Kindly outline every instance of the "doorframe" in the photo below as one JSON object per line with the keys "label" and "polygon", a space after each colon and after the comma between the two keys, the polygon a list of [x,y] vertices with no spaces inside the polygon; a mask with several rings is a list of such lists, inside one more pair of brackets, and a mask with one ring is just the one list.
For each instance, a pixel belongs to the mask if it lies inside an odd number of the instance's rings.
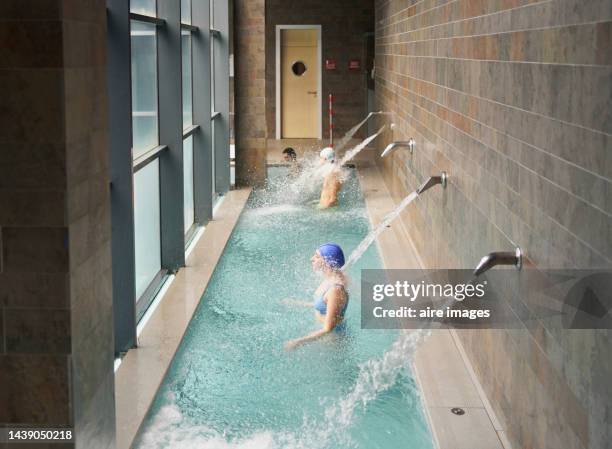
{"label": "doorframe", "polygon": [[318,78],[318,124],[319,134],[318,139],[322,139],[323,131],[322,114],[322,102],[323,98],[322,85],[322,74],[323,70],[322,63],[322,25],[276,25],[276,54],[275,58],[276,70],[276,109],[275,113],[276,117],[276,139],[281,139],[281,118],[282,114],[281,107],[281,95],[282,91],[281,87],[281,30],[288,29],[317,29],[317,57],[319,65]]}

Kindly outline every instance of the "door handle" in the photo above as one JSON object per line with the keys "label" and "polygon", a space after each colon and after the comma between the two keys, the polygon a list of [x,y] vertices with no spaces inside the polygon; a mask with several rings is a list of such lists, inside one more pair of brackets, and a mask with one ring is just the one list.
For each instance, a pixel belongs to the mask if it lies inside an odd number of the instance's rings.
{"label": "door handle", "polygon": [[312,94],[316,96],[318,92],[319,91],[307,91],[308,94]]}

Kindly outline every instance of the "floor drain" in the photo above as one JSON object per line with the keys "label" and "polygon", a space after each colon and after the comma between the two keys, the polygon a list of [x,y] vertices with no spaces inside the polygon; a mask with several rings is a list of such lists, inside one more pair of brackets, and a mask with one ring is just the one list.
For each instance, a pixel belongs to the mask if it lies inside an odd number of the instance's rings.
{"label": "floor drain", "polygon": [[391,225],[386,225],[387,228],[391,228]]}
{"label": "floor drain", "polygon": [[459,416],[465,414],[465,410],[461,408],[456,407],[451,409],[451,413],[452,413]]}

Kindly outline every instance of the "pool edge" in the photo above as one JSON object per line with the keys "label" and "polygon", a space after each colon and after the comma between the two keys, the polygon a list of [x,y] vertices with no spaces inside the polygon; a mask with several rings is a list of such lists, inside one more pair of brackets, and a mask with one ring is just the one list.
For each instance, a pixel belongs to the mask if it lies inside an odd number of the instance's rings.
{"label": "pool edge", "polygon": [[249,188],[230,191],[213,219],[206,225],[204,232],[187,259],[186,266],[179,271],[156,310],[138,338],[138,348],[128,351],[115,375],[115,392],[117,436],[116,445],[117,449],[129,449],[132,445],[169,367],[218,262],[245,206],[251,191]]}
{"label": "pool edge", "polygon": [[[433,330],[431,337],[426,340],[417,352],[413,365],[414,376],[421,396],[423,411],[428,423],[435,447],[441,449],[511,449],[502,443],[505,439],[503,429],[491,408],[457,337],[455,331],[443,330]],[[419,269],[425,267],[400,217],[384,232],[377,238],[376,243],[385,268]],[[367,214],[372,225],[379,223],[384,215],[392,210],[396,205],[386,186],[378,167],[371,163],[357,165],[358,177],[366,206]],[[461,416],[454,415],[449,411],[453,407],[464,408],[468,412]]]}

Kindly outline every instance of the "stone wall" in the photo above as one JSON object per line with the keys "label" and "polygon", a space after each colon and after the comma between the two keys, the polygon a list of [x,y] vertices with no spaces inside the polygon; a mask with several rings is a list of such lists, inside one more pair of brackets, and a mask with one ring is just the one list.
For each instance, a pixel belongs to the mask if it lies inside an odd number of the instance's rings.
{"label": "stone wall", "polygon": [[91,0],[5,0],[0,3],[0,181],[0,401],[0,426],[72,426],[79,436],[75,444],[57,446],[107,449],[114,446],[114,397],[109,187],[107,156],[106,58],[106,2]]}
{"label": "stone wall", "polygon": [[234,67],[235,71],[234,88],[236,159],[236,185],[261,185],[266,179],[266,143],[267,133],[265,115],[266,106],[265,83],[265,0],[235,0],[233,12],[234,20]]}
{"label": "stone wall", "polygon": [[[413,137],[417,143],[413,156],[401,149],[380,163],[393,195],[399,199],[430,175],[446,170],[451,180],[447,190],[433,189],[401,216],[424,262],[431,267],[474,267],[481,256],[495,250],[510,250],[519,245],[535,268],[568,267],[612,267],[612,3],[608,0],[420,0],[376,0],[376,107],[393,112],[397,128],[378,143]],[[604,449],[612,440],[612,336],[609,331],[555,331],[541,323],[528,329],[463,331],[459,334],[498,416],[515,448],[558,448]]]}
{"label": "stone wall", "polygon": [[[323,140],[327,143],[328,135],[328,93],[334,94],[334,131],[336,138],[340,138],[349,129],[365,117],[366,109],[365,70],[355,71],[348,71],[348,59],[360,59],[363,69],[365,52],[365,33],[374,31],[374,5],[372,0],[337,0],[333,1],[317,0],[266,0],[266,114],[268,137],[274,140],[276,132],[276,72],[275,66],[276,50],[275,33],[276,25],[289,25],[293,24],[322,26],[322,65],[327,58],[336,59],[337,70],[323,70],[322,86]],[[359,135],[363,135],[363,129]]]}

